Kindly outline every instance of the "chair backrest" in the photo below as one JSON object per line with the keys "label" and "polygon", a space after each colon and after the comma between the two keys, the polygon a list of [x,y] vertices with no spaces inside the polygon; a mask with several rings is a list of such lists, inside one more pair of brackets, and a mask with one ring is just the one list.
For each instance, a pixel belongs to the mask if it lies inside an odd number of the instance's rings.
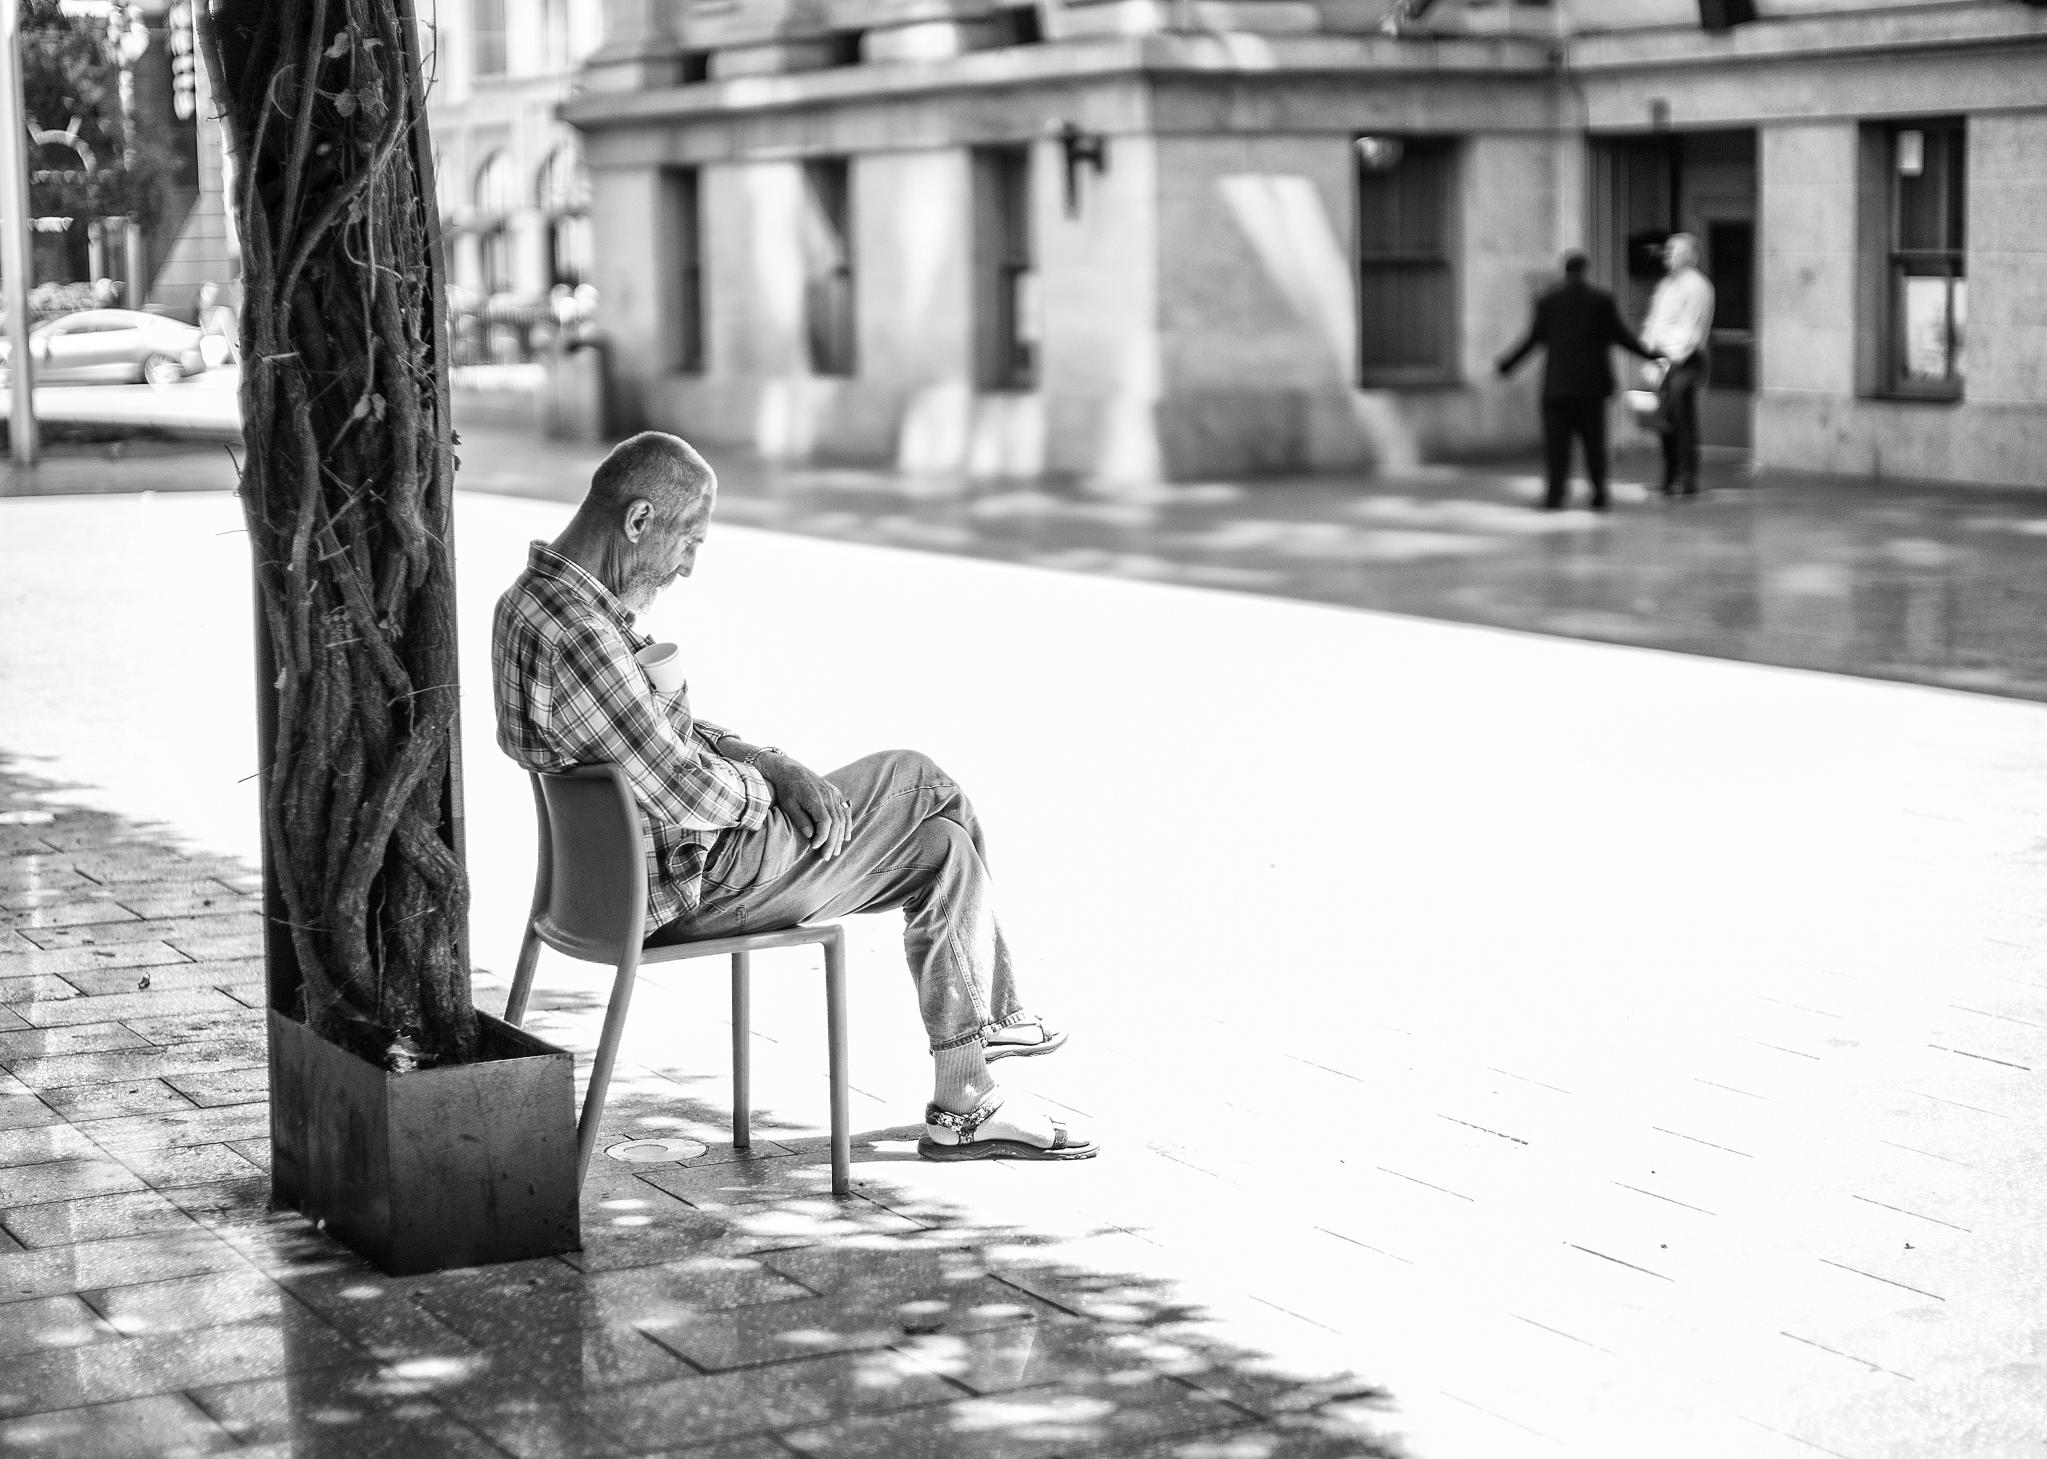
{"label": "chair backrest", "polygon": [[536,773],[532,776],[540,825],[539,864],[532,924],[546,942],[569,955],[615,962],[623,948],[640,946],[644,933],[646,870],[637,804],[623,770],[613,764],[596,764],[557,773]]}

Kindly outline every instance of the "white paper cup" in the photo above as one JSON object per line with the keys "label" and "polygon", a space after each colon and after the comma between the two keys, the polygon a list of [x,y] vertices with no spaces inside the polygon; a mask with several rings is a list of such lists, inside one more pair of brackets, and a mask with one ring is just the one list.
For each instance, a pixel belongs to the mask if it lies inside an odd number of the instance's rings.
{"label": "white paper cup", "polygon": [[678,644],[664,642],[652,644],[637,652],[636,657],[656,690],[663,693],[673,693],[685,687],[686,683]]}

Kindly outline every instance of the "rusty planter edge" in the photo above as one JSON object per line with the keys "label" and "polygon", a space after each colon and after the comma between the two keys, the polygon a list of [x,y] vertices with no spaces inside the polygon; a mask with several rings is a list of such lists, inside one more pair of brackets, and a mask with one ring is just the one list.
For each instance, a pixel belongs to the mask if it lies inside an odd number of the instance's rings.
{"label": "rusty planter edge", "polygon": [[325,1225],[326,1231],[395,1276],[558,1254],[581,1247],[572,1055],[487,1014],[478,1014],[482,1058],[470,1064],[392,1074],[318,1037],[299,1022],[273,1009],[268,1011],[273,1200]]}

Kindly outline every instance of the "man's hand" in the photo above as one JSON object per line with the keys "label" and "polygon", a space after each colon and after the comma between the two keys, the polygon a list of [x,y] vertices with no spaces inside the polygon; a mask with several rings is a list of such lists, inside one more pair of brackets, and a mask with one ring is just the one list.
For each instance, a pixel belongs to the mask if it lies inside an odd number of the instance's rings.
{"label": "man's hand", "polygon": [[843,848],[850,830],[850,805],[838,787],[784,754],[762,755],[755,764],[774,791],[775,800],[800,836],[827,861],[834,858]]}

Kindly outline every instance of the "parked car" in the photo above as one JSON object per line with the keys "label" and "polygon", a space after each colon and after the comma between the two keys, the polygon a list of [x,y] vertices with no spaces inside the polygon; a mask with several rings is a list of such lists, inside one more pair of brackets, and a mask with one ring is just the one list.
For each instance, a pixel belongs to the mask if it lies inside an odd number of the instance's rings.
{"label": "parked car", "polygon": [[[200,349],[201,331],[171,318],[139,311],[115,309],[82,310],[45,321],[30,330],[29,345],[36,384],[129,383],[139,381],[161,388],[207,368]],[[9,344],[0,338],[0,378],[5,378]]]}

